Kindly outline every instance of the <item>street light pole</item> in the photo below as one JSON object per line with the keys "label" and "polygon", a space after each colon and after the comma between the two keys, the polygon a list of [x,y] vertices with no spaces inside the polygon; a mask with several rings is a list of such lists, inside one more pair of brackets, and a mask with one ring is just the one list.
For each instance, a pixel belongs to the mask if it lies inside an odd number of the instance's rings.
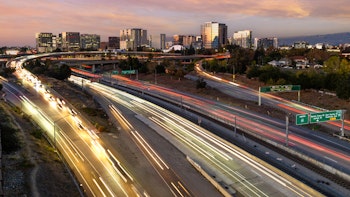
{"label": "street light pole", "polygon": [[288,136],[289,134],[288,127],[289,129],[289,117],[290,116],[286,115],[286,146],[288,146],[289,142]]}
{"label": "street light pole", "polygon": [[157,84],[157,71],[155,67],[155,84]]}

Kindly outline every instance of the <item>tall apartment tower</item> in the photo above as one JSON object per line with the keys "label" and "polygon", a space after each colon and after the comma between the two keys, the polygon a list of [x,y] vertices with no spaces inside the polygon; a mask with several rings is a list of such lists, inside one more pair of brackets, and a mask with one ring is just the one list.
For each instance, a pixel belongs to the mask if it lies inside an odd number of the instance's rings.
{"label": "tall apartment tower", "polygon": [[166,34],[160,34],[160,49],[166,49],[166,43],[165,45],[166,41]]}
{"label": "tall apartment tower", "polygon": [[227,26],[224,24],[216,22],[207,22],[203,25],[201,25],[201,34],[203,43],[203,47],[206,49],[217,49],[220,47],[222,47],[227,44]]}
{"label": "tall apartment tower", "polygon": [[147,39],[147,30],[145,30],[137,28],[131,28],[133,29],[128,29],[120,30],[120,49],[124,49],[129,50],[129,49],[133,51],[137,50],[137,46],[138,47],[150,44],[149,43]]}
{"label": "tall apartment tower", "polygon": [[44,53],[51,52],[56,49],[54,49],[54,45],[53,34],[51,33],[36,33],[35,38],[36,36],[36,48],[39,53]]}
{"label": "tall apartment tower", "polygon": [[250,30],[246,30],[242,31],[238,31],[234,32],[233,36],[232,43],[233,44],[240,46],[243,48],[251,48],[252,46],[252,31]]}

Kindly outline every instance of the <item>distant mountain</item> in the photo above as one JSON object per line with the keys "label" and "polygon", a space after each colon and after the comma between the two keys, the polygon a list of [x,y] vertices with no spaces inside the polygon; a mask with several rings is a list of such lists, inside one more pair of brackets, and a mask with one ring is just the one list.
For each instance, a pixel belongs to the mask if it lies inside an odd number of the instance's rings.
{"label": "distant mountain", "polygon": [[294,44],[294,42],[303,41],[305,41],[310,44],[313,45],[317,43],[323,43],[331,45],[336,46],[340,44],[350,43],[350,32],[345,32],[347,33],[339,33],[331,34],[319,35],[303,36],[291,37],[283,38],[279,38],[279,45],[281,46],[285,45],[289,46]]}

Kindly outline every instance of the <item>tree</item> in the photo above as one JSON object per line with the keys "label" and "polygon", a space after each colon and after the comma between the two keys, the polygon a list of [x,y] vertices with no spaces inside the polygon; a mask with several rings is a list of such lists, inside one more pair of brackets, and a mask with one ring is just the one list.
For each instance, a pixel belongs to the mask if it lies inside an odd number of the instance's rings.
{"label": "tree", "polygon": [[348,74],[341,74],[337,81],[336,92],[336,94],[339,98],[344,99],[349,99],[350,97],[350,75]]}
{"label": "tree", "polygon": [[198,89],[202,89],[206,87],[207,83],[205,82],[203,78],[198,78],[196,82],[197,82],[196,85],[197,90]]}
{"label": "tree", "polygon": [[335,73],[339,70],[340,66],[340,62],[341,62],[340,58],[337,56],[333,56],[331,57],[324,62],[324,66],[323,70],[327,73]]}
{"label": "tree", "polygon": [[252,78],[259,77],[261,73],[261,72],[258,66],[254,65],[253,65],[249,67],[248,68],[246,74],[247,78],[251,79]]}
{"label": "tree", "polygon": [[330,55],[327,51],[318,49],[312,49],[307,53],[305,54],[307,55],[305,55],[308,60],[312,63],[317,64],[323,64],[323,62],[327,60],[330,56]]}
{"label": "tree", "polygon": [[[228,65],[232,65],[230,73],[238,73],[242,74],[246,72],[247,68],[247,66],[251,65],[252,62],[254,57],[253,52],[253,51],[249,49],[245,49],[236,45],[236,46],[229,49],[231,52],[231,57],[228,61]],[[234,68],[234,72],[233,70]]]}

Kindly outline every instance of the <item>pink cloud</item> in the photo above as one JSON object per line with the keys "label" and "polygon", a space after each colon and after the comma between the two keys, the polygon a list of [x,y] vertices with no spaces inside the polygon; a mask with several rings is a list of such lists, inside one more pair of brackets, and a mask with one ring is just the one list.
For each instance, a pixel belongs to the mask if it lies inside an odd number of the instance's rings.
{"label": "pink cloud", "polygon": [[[58,33],[64,31],[78,31],[84,33],[97,33],[101,35],[105,38],[110,35],[114,36],[119,34],[119,29],[138,27],[147,29],[150,33],[157,34],[161,33],[174,34],[189,33],[198,34],[201,24],[208,21],[216,21],[226,23],[229,27],[236,28],[253,28],[267,31],[266,26],[259,26],[258,20],[267,20],[273,27],[275,19],[284,20],[292,20],[301,26],[309,29],[310,24],[305,25],[308,21],[317,20],[320,25],[323,21],[325,24],[332,23],[340,32],[340,27],[344,29],[344,25],[350,25],[350,7],[347,5],[349,0],[338,0],[334,1],[318,0],[317,2],[308,0],[288,0],[284,1],[270,0],[224,0],[220,1],[204,0],[178,0],[174,1],[156,0],[86,0],[82,1],[70,0],[18,0],[14,1],[5,1],[0,4],[1,15],[0,16],[0,45],[22,39],[27,43],[34,43],[34,34],[37,32],[47,32]],[[240,27],[235,26],[243,20],[245,25]],[[283,25],[283,23],[278,23],[278,25]]]}

